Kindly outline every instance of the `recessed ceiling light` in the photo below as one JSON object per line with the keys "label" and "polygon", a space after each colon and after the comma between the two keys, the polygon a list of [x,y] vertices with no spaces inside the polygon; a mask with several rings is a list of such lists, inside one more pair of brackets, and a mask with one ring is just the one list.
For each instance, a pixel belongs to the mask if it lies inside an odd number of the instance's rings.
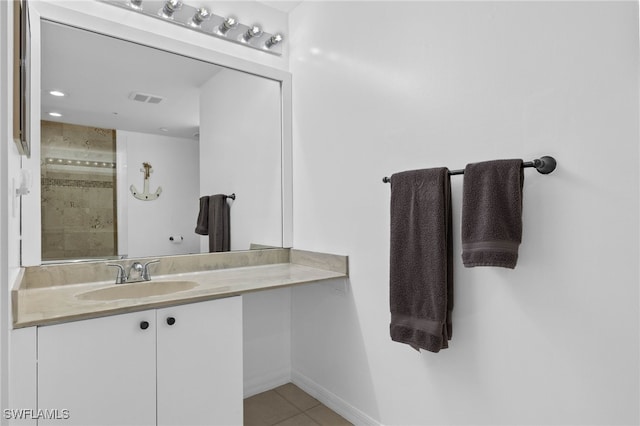
{"label": "recessed ceiling light", "polygon": [[55,117],[62,117],[62,114],[57,112],[49,112],[49,115]]}
{"label": "recessed ceiling light", "polygon": [[67,95],[63,92],[58,90],[53,90],[48,93],[52,95],[52,96],[61,97],[63,97]]}

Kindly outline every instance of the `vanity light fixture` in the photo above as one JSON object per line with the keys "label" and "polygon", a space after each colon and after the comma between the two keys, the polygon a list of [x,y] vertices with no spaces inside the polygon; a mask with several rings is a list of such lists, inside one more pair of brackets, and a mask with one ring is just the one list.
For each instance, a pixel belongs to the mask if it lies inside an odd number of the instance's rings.
{"label": "vanity light fixture", "polygon": [[181,0],[166,0],[163,7],[159,12],[159,15],[167,19],[173,19],[174,13],[182,8],[183,4]]}
{"label": "vanity light fixture", "polygon": [[203,7],[199,8],[193,16],[192,20],[190,24],[191,26],[196,27],[200,27],[203,22],[210,19],[211,17],[211,12],[207,9]]}
{"label": "vanity light fixture", "polygon": [[101,2],[124,8],[130,11],[163,20],[201,33],[256,49],[264,52],[280,56],[283,51],[283,35],[279,33],[265,33],[259,25],[247,25],[240,23],[236,17],[232,16],[225,17],[214,14],[210,9],[203,7],[196,7],[186,4],[181,0],[97,0]]}
{"label": "vanity light fixture", "polygon": [[49,93],[50,95],[58,97],[63,97],[67,95],[63,92],[58,90],[53,90],[49,91]]}

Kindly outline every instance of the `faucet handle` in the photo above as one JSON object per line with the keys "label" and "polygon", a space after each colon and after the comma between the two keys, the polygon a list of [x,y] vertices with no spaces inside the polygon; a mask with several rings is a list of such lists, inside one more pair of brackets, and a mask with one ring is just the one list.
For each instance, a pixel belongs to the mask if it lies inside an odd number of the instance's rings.
{"label": "faucet handle", "polygon": [[127,275],[124,266],[120,265],[121,264],[109,263],[111,264],[106,264],[106,266],[115,267],[119,268],[118,269],[118,273],[116,279],[116,284],[120,284],[128,282],[127,281]]}
{"label": "faucet handle", "polygon": [[142,272],[144,280],[151,280],[150,274],[148,268],[150,264],[159,263],[160,261],[160,259],[154,259],[156,260],[152,260],[145,263],[143,267],[143,272]]}

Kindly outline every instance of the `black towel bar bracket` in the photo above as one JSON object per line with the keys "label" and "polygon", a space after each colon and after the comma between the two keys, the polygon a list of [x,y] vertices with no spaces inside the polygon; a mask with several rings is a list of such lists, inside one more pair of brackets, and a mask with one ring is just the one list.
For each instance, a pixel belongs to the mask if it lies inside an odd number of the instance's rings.
{"label": "black towel bar bracket", "polygon": [[[556,161],[553,157],[549,156],[542,156],[544,157],[527,162],[523,162],[523,168],[529,168],[534,167],[539,173],[544,174],[548,174],[554,171],[557,165]],[[453,170],[449,171],[449,175],[457,175],[464,174],[464,169],[460,169],[458,170]],[[385,177],[381,180],[385,183],[389,183],[391,178]]]}

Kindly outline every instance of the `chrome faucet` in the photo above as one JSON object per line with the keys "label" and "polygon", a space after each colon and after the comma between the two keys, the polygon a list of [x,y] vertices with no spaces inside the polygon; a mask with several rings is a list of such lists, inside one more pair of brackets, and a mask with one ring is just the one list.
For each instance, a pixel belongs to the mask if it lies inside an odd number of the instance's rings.
{"label": "chrome faucet", "polygon": [[129,269],[128,275],[124,266],[120,264],[107,264],[107,266],[118,267],[118,273],[116,279],[116,284],[133,283],[143,281],[151,281],[151,276],[149,270],[149,265],[152,264],[157,263],[161,260],[157,259],[144,263],[136,262],[132,263]]}
{"label": "chrome faucet", "polygon": [[[137,282],[142,281],[144,280],[143,275],[145,267],[139,262],[135,262],[130,266],[127,281],[128,282]],[[134,279],[131,275],[135,273],[138,276]]]}
{"label": "chrome faucet", "polygon": [[127,275],[124,266],[123,266],[119,264],[108,264],[105,266],[117,267],[118,269],[118,273],[116,279],[116,284],[122,284],[127,282]]}
{"label": "chrome faucet", "polygon": [[146,262],[143,267],[142,278],[146,281],[152,280],[151,279],[151,278],[149,270],[149,265],[152,264],[158,263],[161,261],[158,259],[157,259]]}

